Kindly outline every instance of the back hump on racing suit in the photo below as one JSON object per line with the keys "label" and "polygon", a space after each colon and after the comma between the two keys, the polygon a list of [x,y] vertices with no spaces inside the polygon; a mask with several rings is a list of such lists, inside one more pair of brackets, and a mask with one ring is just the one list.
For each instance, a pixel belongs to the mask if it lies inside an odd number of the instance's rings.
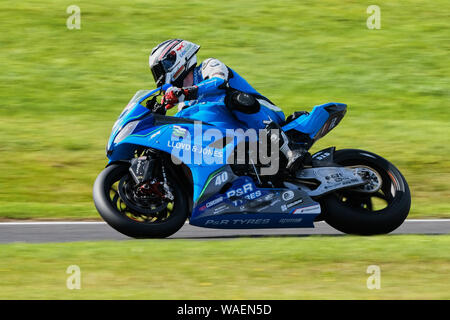
{"label": "back hump on racing suit", "polygon": [[[205,111],[206,107],[213,103],[217,106],[215,111],[221,113],[216,115],[218,117],[229,118],[224,112],[231,112],[235,119],[240,123],[238,127],[243,127],[258,129],[264,128],[267,121],[274,121],[280,124],[284,122],[285,118],[284,114],[281,109],[277,107],[268,99],[262,95],[255,89],[242,77],[235,71],[217,59],[209,58],[204,61],[193,70],[193,84],[198,87],[198,98],[194,101],[190,102],[189,105],[201,103],[205,104],[201,109]],[[255,99],[256,108],[249,107],[253,104],[246,105],[244,101],[242,108],[229,108],[234,100],[234,106],[244,99],[231,99],[239,92],[246,93]],[[203,118],[206,114],[193,115],[194,110],[189,110],[192,117],[198,116]],[[220,106],[226,106],[228,110],[223,110]],[[184,117],[188,115],[183,113]],[[198,119],[205,121],[205,119]]]}

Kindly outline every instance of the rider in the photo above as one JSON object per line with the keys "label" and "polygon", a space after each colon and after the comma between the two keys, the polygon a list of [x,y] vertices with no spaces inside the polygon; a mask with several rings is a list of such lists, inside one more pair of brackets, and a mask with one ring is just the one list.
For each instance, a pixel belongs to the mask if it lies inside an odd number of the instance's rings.
{"label": "rider", "polygon": [[168,84],[173,85],[165,91],[162,102],[167,110],[178,104],[178,111],[177,116],[196,119],[211,123],[218,123],[230,127],[236,127],[236,122],[241,127],[270,130],[275,128],[280,130],[280,149],[288,160],[287,169],[294,169],[306,151],[290,142],[288,138],[281,129],[280,125],[284,122],[284,113],[266,98],[260,94],[245,80],[236,72],[217,59],[209,58],[204,61],[198,66],[196,55],[201,46],[188,41],[179,39],[171,39],[163,42],[156,46],[151,52],[149,59],[150,68],[157,86]]}

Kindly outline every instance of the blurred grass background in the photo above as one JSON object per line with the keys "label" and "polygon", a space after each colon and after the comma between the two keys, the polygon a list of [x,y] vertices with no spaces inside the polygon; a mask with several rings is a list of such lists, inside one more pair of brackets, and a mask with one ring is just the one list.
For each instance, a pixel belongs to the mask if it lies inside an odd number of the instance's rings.
{"label": "blurred grass background", "polygon": [[[0,252],[0,299],[227,299],[426,299],[450,299],[450,284],[448,280],[450,265],[450,251],[444,249],[450,247],[450,235],[390,235],[388,236],[360,237],[350,236],[338,237],[265,238],[204,241],[180,240],[154,240],[108,241],[49,244],[2,244]],[[69,276],[66,271],[70,265],[78,265],[81,272],[81,290],[67,290],[66,281]],[[368,276],[367,267],[376,264],[380,269],[381,289],[371,291],[366,287]]]}
{"label": "blurred grass background", "polygon": [[[279,105],[288,114],[296,110],[309,110],[315,105],[331,101],[347,103],[350,108],[343,122],[312,149],[316,150],[332,145],[342,148],[361,148],[377,153],[393,162],[404,174],[411,187],[413,200],[411,217],[450,217],[450,156],[449,66],[450,32],[448,15],[450,2],[441,0],[431,2],[423,0],[391,1],[376,1],[381,9],[381,30],[369,30],[366,26],[368,3],[357,1],[272,1],[264,0],[211,2],[206,0],[184,1],[127,1],[120,0],[98,1],[21,1],[1,0],[0,8],[0,218],[98,218],[91,198],[91,188],[96,176],[106,164],[105,145],[114,121],[136,90],[155,87],[146,61],[151,48],[165,39],[179,37],[198,43],[202,46],[198,58],[216,57],[239,72],[257,89]],[[73,3],[81,7],[81,30],[66,29],[66,8]]]}

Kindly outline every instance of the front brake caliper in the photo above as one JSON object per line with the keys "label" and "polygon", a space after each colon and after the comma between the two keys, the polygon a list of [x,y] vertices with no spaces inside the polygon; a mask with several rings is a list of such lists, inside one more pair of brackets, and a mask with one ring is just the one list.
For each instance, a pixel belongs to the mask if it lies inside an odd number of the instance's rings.
{"label": "front brake caliper", "polygon": [[140,156],[142,157],[134,158],[131,160],[131,164],[129,168],[129,171],[132,177],[136,184],[139,184],[150,179],[153,171],[153,168],[155,160],[150,158],[146,156]]}

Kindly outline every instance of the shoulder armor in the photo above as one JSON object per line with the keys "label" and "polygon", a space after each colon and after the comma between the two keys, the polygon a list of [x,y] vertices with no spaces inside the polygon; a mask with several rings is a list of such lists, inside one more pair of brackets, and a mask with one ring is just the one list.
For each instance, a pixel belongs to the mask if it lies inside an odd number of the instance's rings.
{"label": "shoulder armor", "polygon": [[218,77],[225,80],[228,80],[229,76],[229,71],[227,66],[223,63],[217,59],[213,58],[209,58],[202,62],[201,70],[202,76],[204,80],[215,77]]}

